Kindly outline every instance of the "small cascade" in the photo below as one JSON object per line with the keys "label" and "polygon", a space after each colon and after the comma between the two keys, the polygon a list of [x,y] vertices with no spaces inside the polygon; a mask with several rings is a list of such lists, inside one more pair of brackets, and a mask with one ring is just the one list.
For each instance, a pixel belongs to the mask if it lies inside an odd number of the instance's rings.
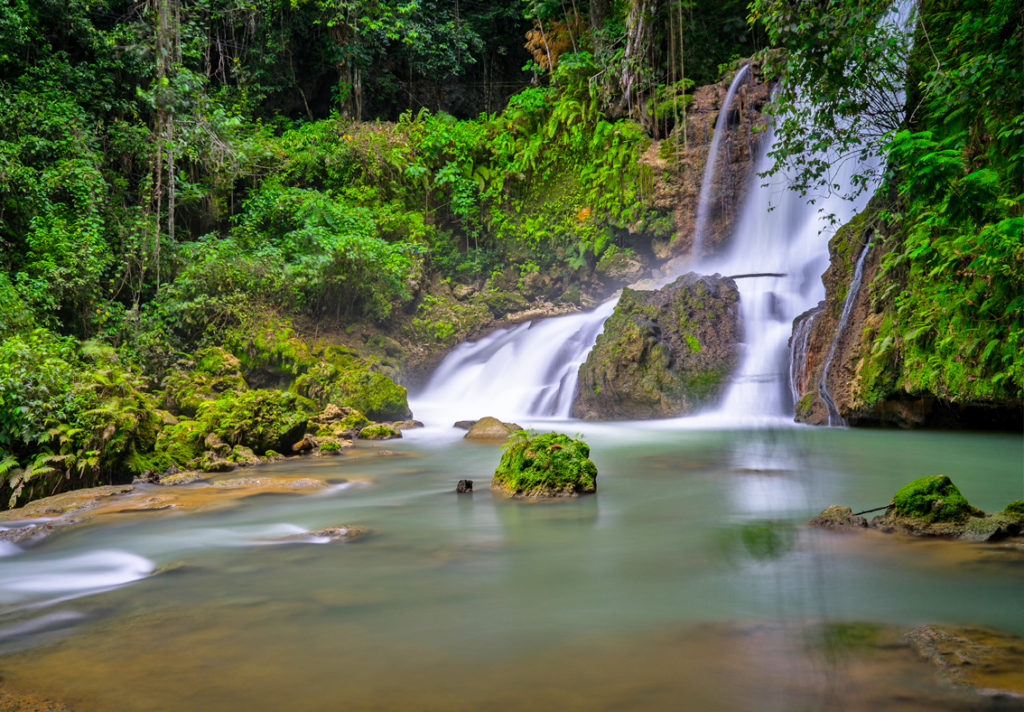
{"label": "small cascade", "polygon": [[714,187],[714,182],[720,151],[721,140],[727,129],[729,110],[736,93],[746,78],[749,70],[749,65],[744,65],[737,73],[730,85],[717,117],[711,144],[709,148],[702,177],[690,255],[694,259],[699,259],[703,251]]}
{"label": "small cascade", "polygon": [[861,285],[864,263],[870,247],[870,241],[864,247],[857,261],[853,275],[829,351],[822,367],[818,382],[818,394],[828,410],[828,425],[833,426],[845,426],[846,422],[839,413],[828,387],[828,375],[842,335],[850,315]]}
{"label": "small cascade", "polygon": [[412,407],[418,418],[428,423],[449,424],[454,420],[473,419],[491,415],[505,419],[528,416],[544,418],[569,418],[578,372],[617,302],[617,298],[608,301],[591,311],[524,323],[507,329],[498,330],[478,341],[462,343],[444,359],[422,392],[412,399]]}
{"label": "small cascade", "polygon": [[800,387],[807,380],[807,354],[810,336],[815,320],[824,310],[824,306],[820,306],[806,313],[795,322],[791,340],[790,379],[790,385],[791,395],[794,403],[800,400]]}

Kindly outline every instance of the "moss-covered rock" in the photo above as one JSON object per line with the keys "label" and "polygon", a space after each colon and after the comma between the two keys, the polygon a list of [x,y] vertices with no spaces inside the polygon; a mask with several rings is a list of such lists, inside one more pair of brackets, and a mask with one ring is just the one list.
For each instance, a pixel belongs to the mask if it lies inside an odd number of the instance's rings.
{"label": "moss-covered rock", "polygon": [[1005,527],[1006,523],[998,515],[994,517],[970,505],[954,483],[945,474],[919,478],[902,487],[894,494],[892,502],[884,514],[873,519],[870,526],[886,531],[920,536],[934,536],[952,538],[962,538],[974,541],[993,541],[1013,535],[1017,532]]}
{"label": "moss-covered rock", "polygon": [[625,290],[580,371],[573,407],[573,415],[588,420],[670,417],[692,412],[718,396],[737,362],[740,333],[737,287],[732,280],[718,276],[709,277],[690,273],[658,291]]}
{"label": "moss-covered rock", "polygon": [[241,361],[225,349],[218,347],[212,347],[200,351],[166,376],[163,383],[163,406],[173,412],[194,417],[202,403],[219,398],[227,393],[235,393],[248,390],[248,386],[241,374]]}
{"label": "moss-covered rock", "polygon": [[1012,521],[1014,521],[1021,525],[1024,525],[1024,500],[1015,500],[1006,506],[1002,512],[1003,515]]}
{"label": "moss-covered rock", "polygon": [[359,431],[359,438],[367,440],[383,440],[401,438],[402,436],[401,432],[390,425],[385,423],[379,423],[365,427]]}
{"label": "moss-covered rock", "polygon": [[296,378],[292,386],[294,391],[317,402],[322,406],[332,404],[339,407],[352,407],[369,418],[379,420],[397,420],[411,417],[405,388],[397,384],[387,375],[370,370],[366,363],[356,358],[336,358],[330,361],[323,361],[311,366],[307,372]]}
{"label": "moss-covered rock", "polygon": [[211,432],[230,445],[242,445],[251,449],[257,454],[262,454],[271,449],[279,451],[290,451],[291,445],[304,435],[310,417],[319,410],[313,402],[294,393],[275,390],[251,390],[204,403],[200,407],[197,419]]}
{"label": "moss-covered rock", "polygon": [[590,450],[588,445],[581,440],[575,440],[564,434],[554,433],[531,435],[523,431],[517,431],[505,448],[492,480],[492,487],[511,497],[563,497],[594,493],[596,489],[597,467],[589,458]]}
{"label": "moss-covered rock", "polygon": [[941,522],[953,522],[962,523],[978,511],[971,507],[954,483],[945,474],[918,478],[899,489],[893,497],[890,513],[895,516],[916,518],[928,523]]}

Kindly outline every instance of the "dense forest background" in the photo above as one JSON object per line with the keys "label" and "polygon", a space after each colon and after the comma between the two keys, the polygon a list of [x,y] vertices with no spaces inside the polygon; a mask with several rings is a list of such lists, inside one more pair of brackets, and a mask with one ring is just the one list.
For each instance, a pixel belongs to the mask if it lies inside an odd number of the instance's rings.
{"label": "dense forest background", "polygon": [[0,7],[0,471],[5,480],[3,501],[195,463],[196,450],[180,453],[159,437],[183,415],[201,422],[201,412],[183,412],[167,388],[182,373],[199,373],[198,351],[224,345],[272,387],[308,375],[319,356],[297,353],[293,337],[329,323],[336,332],[361,324],[380,331],[378,354],[347,354],[329,380],[351,370],[396,375],[386,356],[397,317],[415,338],[450,345],[457,304],[438,318],[434,310],[458,284],[482,283],[496,301],[529,299],[532,275],[558,276],[547,288],[571,303],[600,260],[642,249],[643,236],[665,232],[665,216],[650,208],[651,176],[639,158],[652,141],[683,142],[693,87],[718,81],[725,68],[758,52],[786,88],[775,109],[784,139],[778,158],[802,171],[805,187],[819,184],[823,167],[800,163],[804,147],[823,140],[841,148],[871,107],[870,89],[880,81],[906,83],[906,102],[872,123],[875,149],[889,157],[882,211],[888,224],[886,319],[874,353],[879,393],[898,385],[958,398],[1019,399],[1022,385],[1022,136],[1021,84],[1022,8],[1013,0],[924,0],[916,5],[915,42],[904,71],[893,77],[886,40],[872,31],[887,3],[780,0],[567,0],[512,3],[357,0],[11,0]]}

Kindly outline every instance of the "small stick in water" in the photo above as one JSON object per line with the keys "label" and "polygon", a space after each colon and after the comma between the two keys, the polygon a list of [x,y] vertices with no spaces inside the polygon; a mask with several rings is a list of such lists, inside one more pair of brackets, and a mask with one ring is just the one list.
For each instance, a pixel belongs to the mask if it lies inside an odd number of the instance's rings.
{"label": "small stick in water", "polygon": [[763,273],[751,273],[732,275],[725,278],[734,280],[737,279],[747,278],[764,277],[785,277],[788,275],[784,273],[774,273],[767,272]]}
{"label": "small stick in water", "polygon": [[850,516],[857,516],[865,514],[879,511],[886,510],[894,506],[894,502],[890,502],[889,504],[884,506],[866,510],[854,513]]}

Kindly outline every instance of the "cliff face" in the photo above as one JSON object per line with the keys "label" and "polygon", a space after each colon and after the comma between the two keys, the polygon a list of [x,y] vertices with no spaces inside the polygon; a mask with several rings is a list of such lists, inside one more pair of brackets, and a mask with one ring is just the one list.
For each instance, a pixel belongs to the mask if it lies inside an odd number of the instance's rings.
{"label": "cliff face", "polygon": [[[668,138],[653,143],[642,159],[652,168],[654,187],[653,207],[671,214],[674,231],[669,238],[655,241],[652,247],[656,257],[661,260],[682,261],[689,257],[696,220],[702,178],[720,109],[737,71],[727,74],[720,83],[697,88],[687,109],[685,126],[674,130]],[[735,95],[727,120],[728,131],[719,144],[719,157],[711,192],[712,200],[704,246],[704,253],[714,252],[727,240],[749,182],[750,172],[759,143],[764,135],[765,121],[762,111],[770,96],[771,87],[766,82],[759,64],[753,62]]]}
{"label": "cliff face", "polygon": [[[883,273],[882,267],[886,254],[897,247],[898,236],[891,234],[879,216],[879,200],[875,198],[865,211],[840,229],[829,243],[830,265],[822,277],[827,293],[824,301],[795,320],[790,352],[794,354],[791,370],[798,399],[794,411],[798,422],[819,425],[829,424],[827,401],[830,397],[839,416],[850,426],[938,427],[1020,429],[1022,418],[1021,404],[1015,400],[982,401],[965,398],[956,393],[934,393],[918,388],[905,371],[891,303],[900,290],[897,276]],[[866,246],[861,286],[852,297],[847,318],[837,332],[857,263]]]}

